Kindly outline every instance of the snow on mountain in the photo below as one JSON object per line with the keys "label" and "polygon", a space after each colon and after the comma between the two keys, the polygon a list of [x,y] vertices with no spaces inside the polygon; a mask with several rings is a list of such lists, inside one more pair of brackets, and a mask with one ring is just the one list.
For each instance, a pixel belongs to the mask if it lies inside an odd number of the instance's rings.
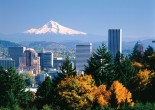
{"label": "snow on mountain", "polygon": [[63,26],[56,22],[51,20],[52,21],[50,21],[46,24],[41,27],[42,28],[32,28],[24,32],[24,33],[33,34],[41,34],[52,33],[56,34],[69,35],[81,35],[79,34],[84,35],[86,35],[88,33],[82,32],[68,28]]}

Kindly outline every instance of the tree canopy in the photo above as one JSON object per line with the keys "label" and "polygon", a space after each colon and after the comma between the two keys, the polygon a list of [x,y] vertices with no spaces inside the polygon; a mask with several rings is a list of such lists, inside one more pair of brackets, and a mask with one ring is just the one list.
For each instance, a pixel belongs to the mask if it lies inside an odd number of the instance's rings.
{"label": "tree canopy", "polygon": [[112,82],[114,78],[113,71],[112,67],[113,67],[112,63],[112,59],[111,55],[107,50],[106,46],[103,44],[95,51],[97,52],[94,52],[88,61],[88,66],[85,66],[85,73],[87,74],[91,74],[95,81],[97,85],[105,84],[110,85]]}

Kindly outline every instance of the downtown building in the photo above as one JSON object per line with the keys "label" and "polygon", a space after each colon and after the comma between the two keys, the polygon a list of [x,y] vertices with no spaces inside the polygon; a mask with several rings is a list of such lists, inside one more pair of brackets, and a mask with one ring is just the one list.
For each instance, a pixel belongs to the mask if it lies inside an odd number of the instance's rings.
{"label": "downtown building", "polygon": [[40,62],[41,70],[47,70],[53,67],[53,53],[51,52],[45,52],[43,49],[42,52],[38,53],[38,55],[40,58]]}
{"label": "downtown building", "polygon": [[27,48],[29,49],[25,50],[22,56],[22,57],[19,58],[19,71],[30,71],[34,74],[39,74],[40,72],[40,56],[39,58],[37,53],[34,49],[30,48]]}
{"label": "downtown building", "polygon": [[0,67],[2,67],[6,70],[8,70],[11,66],[14,67],[15,67],[15,60],[14,60],[11,58],[0,58]]}
{"label": "downtown building", "polygon": [[14,60],[15,60],[15,67],[18,68],[19,66],[19,59],[23,54],[26,49],[26,47],[9,47],[8,50],[8,56]]}
{"label": "downtown building", "polygon": [[122,53],[122,30],[120,29],[109,29],[108,32],[108,50],[111,54],[113,58],[115,58],[117,53],[119,52]]}
{"label": "downtown building", "polygon": [[87,65],[87,60],[91,57],[92,51],[92,43],[81,43],[77,45],[76,46],[76,70],[78,75],[83,74],[85,67],[84,65]]}

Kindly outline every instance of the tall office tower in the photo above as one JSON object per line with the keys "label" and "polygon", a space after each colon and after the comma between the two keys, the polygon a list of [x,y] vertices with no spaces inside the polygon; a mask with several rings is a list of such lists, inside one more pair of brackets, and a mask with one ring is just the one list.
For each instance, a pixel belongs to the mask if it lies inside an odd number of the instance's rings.
{"label": "tall office tower", "polygon": [[8,53],[9,57],[13,59],[14,61],[15,59],[15,67],[18,68],[19,66],[19,57],[21,57],[26,49],[26,47],[9,47],[8,49]]}
{"label": "tall office tower", "polygon": [[87,60],[91,57],[92,51],[92,43],[82,43],[77,45],[76,46],[76,68],[78,75],[82,74],[82,73],[84,70],[84,65],[87,65]]}
{"label": "tall office tower", "polygon": [[8,69],[12,66],[13,67],[15,67],[15,60],[14,60],[11,58],[0,58],[0,66],[1,66],[5,69],[7,70]]}
{"label": "tall office tower", "polygon": [[20,57],[20,60],[19,63],[20,61],[19,70],[24,70],[31,71],[35,74],[41,73],[40,72],[40,56],[39,58],[35,50],[31,48],[29,48],[26,50],[25,51],[22,57]]}
{"label": "tall office tower", "polygon": [[110,53],[111,53],[113,58],[115,58],[115,57],[118,52],[122,53],[122,30],[120,29],[109,29],[108,32],[108,49]]}
{"label": "tall office tower", "polygon": [[38,55],[40,58],[40,62],[41,70],[48,70],[48,69],[53,67],[53,53],[51,52],[47,52],[43,51],[40,53],[38,53]]}

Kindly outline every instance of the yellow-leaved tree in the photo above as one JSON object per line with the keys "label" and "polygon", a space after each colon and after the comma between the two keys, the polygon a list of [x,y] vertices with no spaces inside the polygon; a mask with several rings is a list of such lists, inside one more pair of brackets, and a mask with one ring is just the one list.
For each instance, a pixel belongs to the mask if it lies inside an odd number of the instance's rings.
{"label": "yellow-leaved tree", "polygon": [[109,102],[110,97],[111,93],[110,91],[106,90],[106,85],[101,85],[98,87],[94,88],[94,90],[90,93],[90,97],[94,99],[92,99],[94,105],[95,104],[96,104],[100,106],[109,106],[110,105]]}
{"label": "yellow-leaved tree", "polygon": [[111,106],[115,107],[119,107],[121,105],[125,104],[133,106],[134,104],[132,101],[132,96],[131,92],[118,81],[114,81],[109,90],[111,93],[111,97],[110,102]]}
{"label": "yellow-leaved tree", "polygon": [[89,94],[93,91],[96,86],[95,87],[95,82],[92,78],[92,76],[88,75],[83,75],[79,76],[71,76],[67,77],[59,83],[57,87],[57,91],[59,92],[60,98],[61,103],[62,101],[63,107],[63,108],[68,109],[85,109],[89,107],[91,107],[92,103],[92,102],[91,98],[92,99]]}
{"label": "yellow-leaved tree", "polygon": [[136,68],[140,69],[144,66],[140,63],[135,61],[133,63],[132,61],[132,66],[136,67]]}
{"label": "yellow-leaved tree", "polygon": [[150,92],[149,89],[152,85],[151,81],[152,83],[152,81],[155,77],[155,73],[147,69],[143,70],[140,70],[138,74],[134,77],[132,78],[131,83],[129,87],[129,88],[133,94],[134,99],[137,100],[135,99],[143,101],[147,101],[149,100],[149,96],[152,96],[147,94]]}

